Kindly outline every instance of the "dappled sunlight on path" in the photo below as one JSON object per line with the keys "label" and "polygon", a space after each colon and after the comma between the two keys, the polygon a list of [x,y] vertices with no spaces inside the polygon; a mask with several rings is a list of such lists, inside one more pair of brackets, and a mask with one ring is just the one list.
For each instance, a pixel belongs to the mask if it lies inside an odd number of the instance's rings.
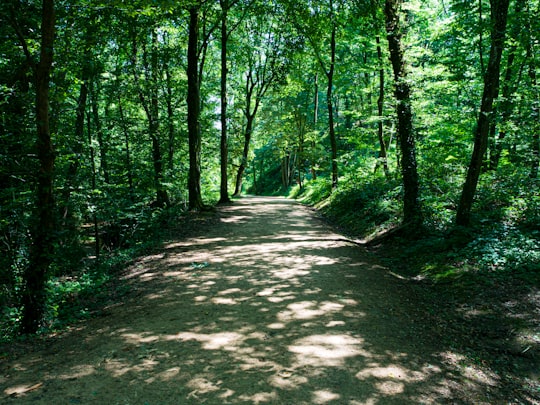
{"label": "dappled sunlight on path", "polygon": [[414,303],[409,302],[405,285],[385,273],[365,251],[330,230],[306,208],[286,199],[249,197],[220,209],[220,222],[205,235],[166,244],[161,252],[139,259],[123,277],[132,287],[132,296],[124,305],[112,308],[108,316],[88,321],[58,339],[48,348],[21,358],[0,379],[5,403],[27,401],[32,403],[189,404],[366,404],[440,403],[460,401],[465,386],[467,399],[482,398],[497,385],[497,377],[479,369],[467,374],[460,369],[459,357],[430,338],[429,327],[414,317]]}

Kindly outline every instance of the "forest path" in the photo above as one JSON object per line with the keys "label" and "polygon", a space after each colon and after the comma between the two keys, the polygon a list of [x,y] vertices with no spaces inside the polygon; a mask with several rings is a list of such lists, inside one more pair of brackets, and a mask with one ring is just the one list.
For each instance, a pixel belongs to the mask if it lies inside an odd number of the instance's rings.
{"label": "forest path", "polygon": [[123,276],[132,289],[125,301],[108,308],[104,316],[82,322],[36,349],[0,366],[0,403],[67,404],[347,404],[498,403],[489,393],[495,389],[496,376],[460,364],[460,357],[436,339],[420,315],[414,290],[382,268],[368,252],[337,234],[315,216],[310,209],[283,198],[247,197],[219,209],[219,221],[201,236],[167,243],[159,253],[139,259]]}

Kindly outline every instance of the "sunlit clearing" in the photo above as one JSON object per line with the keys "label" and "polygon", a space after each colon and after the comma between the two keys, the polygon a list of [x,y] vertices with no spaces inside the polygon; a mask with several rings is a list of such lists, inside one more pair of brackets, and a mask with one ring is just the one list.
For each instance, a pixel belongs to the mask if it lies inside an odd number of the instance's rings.
{"label": "sunlit clearing", "polygon": [[241,289],[237,288],[230,288],[226,290],[224,290],[219,292],[219,295],[225,295],[237,293],[241,293],[242,291]]}
{"label": "sunlit clearing", "polygon": [[344,326],[345,324],[345,322],[343,321],[330,321],[324,326],[331,328],[329,327]]}
{"label": "sunlit clearing", "polygon": [[4,390],[4,393],[9,397],[21,397],[30,392],[35,391],[39,389],[43,386],[43,383],[36,383],[38,384],[26,385],[20,385],[8,388]]}
{"label": "sunlit clearing", "polygon": [[258,405],[256,404],[271,403],[276,403],[274,402],[278,400],[278,395],[274,392],[263,392],[255,394],[254,396],[242,395],[238,399],[243,402],[240,403],[248,403]]}
{"label": "sunlit clearing", "polygon": [[402,367],[398,365],[392,365],[384,367],[374,365],[371,367],[367,367],[361,371],[356,374],[356,377],[361,380],[371,378],[395,380],[407,382],[417,382],[422,380],[426,378],[426,374],[418,371],[407,370]]}
{"label": "sunlit clearing", "polygon": [[237,304],[237,301],[236,300],[232,298],[215,297],[211,299],[212,303],[216,304],[227,305],[232,305]]}
{"label": "sunlit clearing", "polygon": [[313,393],[313,397],[312,402],[314,404],[325,404],[332,401],[338,400],[340,397],[340,395],[329,391],[323,390],[318,390]]}
{"label": "sunlit clearing", "polygon": [[165,249],[172,249],[182,247],[186,247],[198,245],[213,244],[211,243],[223,242],[227,240],[228,239],[220,237],[218,238],[192,238],[184,241],[172,243],[165,245]]}
{"label": "sunlit clearing", "polygon": [[328,302],[319,303],[311,301],[301,301],[303,302],[292,303],[287,306],[287,309],[278,314],[278,319],[285,322],[292,320],[303,320],[310,319],[330,313],[338,312],[344,308],[344,305],[338,303]]}
{"label": "sunlit clearing", "polygon": [[155,342],[159,339],[157,338],[159,337],[151,335],[145,337],[143,333],[139,334],[133,333],[126,333],[122,334],[127,343],[134,344],[136,345],[142,343],[148,343]]}
{"label": "sunlit clearing", "polygon": [[202,394],[217,391],[220,389],[219,386],[204,378],[200,377],[196,377],[188,382],[187,385],[190,388],[195,390],[188,394],[187,398],[193,397],[194,399],[198,399],[197,394]]}
{"label": "sunlit clearing", "polygon": [[290,390],[298,388],[301,384],[306,384],[308,381],[307,377],[300,375],[295,374],[287,370],[283,370],[285,371],[280,372],[275,375],[271,376],[269,380],[270,384],[281,389]]}
{"label": "sunlit clearing", "polygon": [[404,383],[400,382],[390,381],[382,381],[384,382],[379,382],[375,384],[375,386],[380,392],[385,394],[388,395],[395,395],[399,394],[403,392],[405,387]]}
{"label": "sunlit clearing", "polygon": [[361,339],[352,337],[347,335],[340,335],[316,335],[310,336],[297,340],[294,345],[289,346],[289,351],[296,353],[296,360],[299,365],[306,365],[322,367],[335,366],[343,366],[347,359],[359,356],[370,357],[370,353],[360,348],[363,342]]}
{"label": "sunlit clearing", "polygon": [[245,338],[243,335],[233,332],[224,332],[212,334],[201,334],[188,332],[184,332],[174,335],[170,335],[165,338],[165,340],[179,340],[184,341],[195,340],[201,343],[203,349],[210,350],[224,350],[233,351],[237,349],[239,345]]}
{"label": "sunlit clearing", "polygon": [[247,216],[231,216],[229,217],[224,217],[220,219],[221,222],[228,223],[239,223],[246,220],[250,218]]}
{"label": "sunlit clearing", "polygon": [[270,329],[284,329],[286,326],[286,324],[282,323],[274,323],[267,326]]}

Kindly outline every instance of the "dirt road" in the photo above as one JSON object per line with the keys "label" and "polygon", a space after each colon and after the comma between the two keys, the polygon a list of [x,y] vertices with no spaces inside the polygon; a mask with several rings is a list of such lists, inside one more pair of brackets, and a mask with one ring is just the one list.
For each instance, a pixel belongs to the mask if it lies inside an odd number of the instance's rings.
{"label": "dirt road", "polygon": [[141,258],[124,274],[131,291],[124,301],[107,309],[103,316],[83,322],[48,342],[46,346],[3,363],[0,367],[0,404],[65,404],[359,404],[506,403],[497,388],[498,376],[463,362],[463,357],[433,337],[419,310],[413,291],[406,283],[392,276],[365,250],[332,231],[307,208],[287,199],[248,197],[220,209],[219,222],[202,236],[167,243],[159,253]]}

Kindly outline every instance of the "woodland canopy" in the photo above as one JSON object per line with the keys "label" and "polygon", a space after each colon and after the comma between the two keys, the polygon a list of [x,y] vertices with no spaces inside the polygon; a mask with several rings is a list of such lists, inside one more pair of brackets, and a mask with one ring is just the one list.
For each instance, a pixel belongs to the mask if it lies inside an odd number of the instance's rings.
{"label": "woodland canopy", "polygon": [[[317,206],[353,234],[369,240],[391,229],[397,237],[417,241],[412,255],[439,252],[435,260],[425,262],[416,270],[434,278],[471,268],[497,278],[497,274],[519,274],[529,283],[537,282],[540,259],[539,107],[540,4],[536,1],[390,0],[308,0],[121,1],[3,0],[0,8],[0,298],[2,338],[54,328],[74,316],[73,297],[92,296],[114,276],[113,268],[164,235],[167,224],[179,222],[191,211],[205,211],[240,194],[289,194]],[[85,315],[85,308],[76,308],[78,317]]]}

